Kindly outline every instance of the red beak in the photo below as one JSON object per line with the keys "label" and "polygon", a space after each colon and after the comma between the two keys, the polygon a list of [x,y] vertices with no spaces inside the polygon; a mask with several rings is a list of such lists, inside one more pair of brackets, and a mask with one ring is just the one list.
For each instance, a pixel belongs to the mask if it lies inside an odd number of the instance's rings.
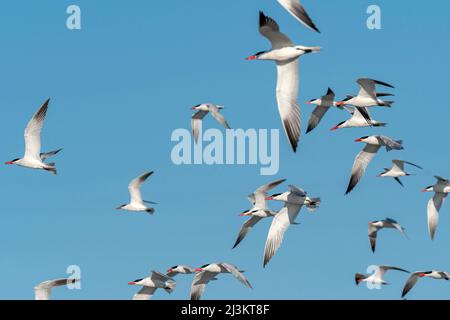
{"label": "red beak", "polygon": [[308,101],[306,102],[304,103],[306,104],[312,104],[312,102]]}
{"label": "red beak", "polygon": [[358,139],[356,139],[355,142],[362,142],[362,139],[360,138]]}
{"label": "red beak", "polygon": [[253,55],[254,56],[250,56],[245,59],[247,60],[256,60],[257,58],[257,56]]}
{"label": "red beak", "polygon": [[422,189],[421,192],[427,192],[427,189]]}
{"label": "red beak", "polygon": [[273,200],[273,198],[271,195],[270,197],[266,197],[265,200]]}
{"label": "red beak", "polygon": [[133,282],[128,282],[128,285],[135,285],[137,283]]}
{"label": "red beak", "polygon": [[195,272],[200,272],[204,270],[201,268],[197,268],[196,267]]}
{"label": "red beak", "polygon": [[172,272],[173,270],[172,269],[168,269],[167,272],[168,273]]}
{"label": "red beak", "polygon": [[338,101],[340,102],[336,102],[337,107],[338,106],[344,105],[347,103],[344,101]]}
{"label": "red beak", "polygon": [[335,131],[340,128],[337,126],[334,127],[329,130],[331,131]]}
{"label": "red beak", "polygon": [[6,165],[12,165],[15,163],[11,162],[5,162]]}
{"label": "red beak", "polygon": [[425,275],[426,274],[422,273],[417,276],[421,277],[425,277]]}
{"label": "red beak", "polygon": [[196,107],[192,107],[191,110],[196,110]]}

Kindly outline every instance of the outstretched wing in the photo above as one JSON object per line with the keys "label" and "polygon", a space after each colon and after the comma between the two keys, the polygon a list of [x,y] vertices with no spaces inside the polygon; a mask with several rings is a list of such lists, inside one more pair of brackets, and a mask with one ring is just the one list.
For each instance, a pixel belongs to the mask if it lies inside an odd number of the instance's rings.
{"label": "outstretched wing", "polygon": [[377,145],[367,144],[361,152],[359,153],[355,159],[352,169],[351,177],[347,189],[346,194],[350,193],[358,183],[365,172],[366,168],[380,148],[381,147]]}

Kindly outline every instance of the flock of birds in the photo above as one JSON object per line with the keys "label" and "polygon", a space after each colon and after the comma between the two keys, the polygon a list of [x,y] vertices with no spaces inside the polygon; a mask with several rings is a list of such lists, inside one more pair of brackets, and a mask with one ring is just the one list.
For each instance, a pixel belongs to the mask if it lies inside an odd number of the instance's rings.
{"label": "flock of birds", "polygon": [[[303,54],[320,52],[320,47],[309,47],[296,45],[283,33],[275,20],[260,12],[259,17],[259,32],[271,42],[272,46],[271,50],[258,52],[246,60],[271,60],[276,62],[278,74],[276,90],[278,109],[286,135],[294,153],[297,149],[301,133],[300,108],[298,104],[299,80],[299,59]],[[237,247],[256,224],[264,218],[272,218],[265,246],[263,258],[263,268],[267,265],[280,247],[285,233],[290,225],[297,224],[296,219],[303,205],[312,212],[319,208],[321,201],[318,197],[312,198],[303,190],[293,185],[289,186],[286,192],[271,195],[267,193],[287,180],[281,179],[259,187],[248,197],[252,207],[240,214],[249,218],[241,227],[233,248]],[[359,90],[357,96],[349,95],[341,101],[335,101],[335,93],[329,88],[324,96],[306,102],[316,106],[311,115],[306,133],[315,129],[329,109],[339,109],[348,111],[351,117],[335,126],[330,130],[360,127],[385,127],[385,123],[374,120],[369,112],[369,108],[380,107],[391,107],[394,101],[385,101],[380,98],[394,95],[389,93],[377,93],[377,86],[395,88],[387,83],[367,78],[357,79]],[[177,274],[194,275],[191,287],[190,298],[194,300],[200,299],[208,283],[216,279],[219,274],[230,273],[245,286],[252,288],[251,284],[243,274],[244,271],[229,263],[211,263],[198,268],[182,265],[173,266],[164,274],[153,270],[149,277],[134,280],[128,284],[143,287],[133,296],[134,300],[148,300],[159,287],[170,293],[175,289],[176,283],[173,279]],[[49,158],[58,154],[62,149],[41,154],[41,130],[48,110],[49,100],[47,100],[32,117],[25,130],[25,152],[23,157],[5,163],[35,169],[40,169],[57,174],[55,163],[44,162]],[[354,161],[346,194],[350,193],[362,178],[368,165],[379,150],[384,147],[387,151],[403,149],[403,142],[383,135],[364,136],[355,141],[366,144]],[[439,218],[439,211],[450,190],[449,180],[436,176],[437,183],[424,189],[423,192],[434,192],[434,197],[428,201],[428,227],[431,239],[434,238]],[[153,172],[147,172],[132,180],[129,185],[130,201],[116,209],[153,214],[155,209],[150,207],[154,202],[143,200],[139,187],[151,176]],[[224,107],[214,104],[201,104],[191,108],[196,111],[191,120],[192,133],[197,144],[202,121],[209,112],[224,128],[231,128],[221,113]],[[371,249],[375,252],[377,236],[381,229],[395,229],[406,236],[404,228],[395,219],[387,219],[368,223],[368,236]],[[277,0],[293,17],[312,30],[320,32],[298,0]],[[46,300],[50,298],[52,288],[77,282],[81,280],[68,278],[45,281],[35,287],[35,299]],[[378,266],[377,270],[371,275],[356,273],[355,278],[356,284],[363,282],[378,285],[387,284],[383,277],[388,270],[407,271],[401,268],[390,266]],[[450,280],[450,272],[434,271],[415,271],[407,280],[403,290],[402,297],[406,295],[421,277]],[[386,168],[378,177],[391,177],[403,186],[400,178],[413,175],[405,171],[405,164],[422,169],[419,165],[403,160],[393,160],[393,168]],[[270,200],[278,201],[284,203],[283,208],[278,211],[271,210],[266,203]]]}

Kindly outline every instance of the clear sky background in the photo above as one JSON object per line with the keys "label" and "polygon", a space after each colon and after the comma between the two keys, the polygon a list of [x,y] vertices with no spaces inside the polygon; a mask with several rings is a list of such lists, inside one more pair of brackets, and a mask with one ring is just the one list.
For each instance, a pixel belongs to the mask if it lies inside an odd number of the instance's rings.
{"label": "clear sky background", "polygon": [[[434,174],[450,177],[448,144],[450,108],[445,98],[448,92],[450,3],[433,1],[419,5],[404,1],[362,1],[306,0],[302,2],[323,33],[317,35],[296,22],[275,0],[219,1],[204,0],[186,1],[19,1],[4,1],[0,13],[0,44],[1,157],[5,162],[23,155],[23,130],[33,113],[48,97],[52,98],[43,131],[43,150],[64,149],[55,159],[59,175],[6,165],[0,171],[2,206],[0,220],[0,299],[34,299],[33,286],[44,280],[66,276],[66,267],[75,264],[82,268],[82,290],[72,291],[60,288],[53,292],[53,299],[130,299],[138,288],[127,286],[127,282],[177,264],[198,266],[211,262],[230,262],[244,269],[255,289],[248,289],[226,274],[206,288],[204,299],[399,299],[407,274],[392,272],[385,276],[390,285],[378,291],[355,286],[354,275],[373,264],[397,265],[412,271],[434,269],[450,271],[450,204],[444,204],[435,241],[429,239],[426,222],[426,206],[431,194],[420,194],[421,189],[434,183]],[[312,107],[302,102],[323,95],[329,85],[340,98],[357,92],[356,79],[365,76],[395,84],[395,107],[373,110],[374,119],[390,123],[386,128],[346,129],[331,133],[328,129],[347,118],[347,113],[332,109],[316,130],[303,138],[295,155],[280,130],[280,170],[277,176],[259,176],[259,166],[175,166],[171,161],[171,132],[178,128],[190,128],[191,106],[208,101],[226,106],[224,113],[232,128],[281,128],[275,97],[276,66],[271,62],[243,60],[246,56],[271,47],[257,31],[259,9],[277,20],[281,27],[297,44],[323,46],[322,53],[302,57],[300,97],[304,130]],[[282,246],[265,270],[262,266],[263,251],[270,220],[261,222],[235,251],[230,249],[244,220],[237,215],[249,206],[246,196],[258,186],[282,177],[289,181],[274,191],[284,191],[291,183],[323,199],[322,207],[313,215],[302,209],[298,225],[289,228]],[[350,195],[344,196],[353,160],[363,146],[353,142],[354,138],[378,133],[405,141],[405,151],[380,152],[369,167],[365,177]],[[158,202],[154,216],[120,212],[113,209],[129,200],[127,186],[131,179],[149,169],[156,172],[142,188],[144,198]],[[367,237],[367,222],[387,217],[395,218],[406,227],[410,240],[391,230],[380,233],[376,254],[371,253]],[[404,179],[405,189],[392,180],[375,177],[397,157],[422,165],[426,170],[409,169],[419,175]],[[450,283],[425,278],[410,292],[409,299],[450,299]],[[153,299],[188,299],[192,276],[179,276],[174,294],[158,291]],[[66,28],[66,7],[72,3],[82,7],[82,31],[71,31]],[[382,30],[368,30],[366,8],[373,3],[382,8]],[[217,127],[215,122],[207,117],[204,128]]]}

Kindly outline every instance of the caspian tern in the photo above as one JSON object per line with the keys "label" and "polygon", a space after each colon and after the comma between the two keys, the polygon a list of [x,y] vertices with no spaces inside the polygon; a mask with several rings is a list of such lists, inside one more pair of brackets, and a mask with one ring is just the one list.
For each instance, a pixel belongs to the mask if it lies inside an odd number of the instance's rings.
{"label": "caspian tern", "polygon": [[250,283],[243,274],[244,271],[238,269],[234,266],[230,264],[226,263],[213,263],[211,264],[207,264],[201,267],[196,269],[196,274],[193,280],[191,287],[191,292],[190,294],[191,300],[200,300],[201,297],[209,281],[214,280],[216,276],[222,273],[230,273],[237,279],[247,287],[252,288]]}
{"label": "caspian tern", "polygon": [[373,274],[369,275],[358,273],[355,274],[355,279],[356,285],[358,285],[362,282],[371,283],[369,284],[378,285],[384,285],[388,284],[383,278],[385,273],[390,270],[394,270],[401,271],[406,273],[410,273],[410,272],[401,268],[396,267],[392,266],[377,266],[376,270]]}
{"label": "caspian tern", "polygon": [[316,32],[320,33],[319,29],[316,26],[312,20],[309,16],[304,8],[300,3],[299,0],[277,0],[289,13],[301,23],[312,30],[316,31]]}
{"label": "caspian tern", "polygon": [[393,165],[391,169],[385,168],[384,167],[384,172],[378,175],[378,177],[391,177],[395,179],[402,187],[404,185],[403,184],[399,177],[410,176],[414,174],[408,173],[404,170],[404,164],[408,164],[418,168],[423,170],[423,168],[417,165],[407,161],[401,160],[393,160]]}
{"label": "caspian tern", "polygon": [[265,267],[281,246],[285,233],[291,224],[297,224],[296,219],[303,205],[307,206],[308,211],[314,211],[319,207],[321,202],[320,198],[309,198],[304,190],[291,185],[289,187],[290,191],[280,194],[275,194],[265,199],[268,200],[272,200],[284,202],[284,206],[274,218],[270,227],[265,245],[263,266]]}
{"label": "caspian tern", "polygon": [[173,267],[172,267],[167,270],[167,276],[171,278],[179,274],[191,274],[195,273],[195,268],[189,266],[183,265],[178,265]]}
{"label": "caspian tern", "polygon": [[70,284],[73,284],[80,281],[80,279],[68,279],[66,278],[64,279],[49,280],[41,283],[34,287],[35,295],[35,300],[50,300],[51,293],[53,288],[55,287],[62,286],[66,286]]}
{"label": "caspian tern", "polygon": [[421,191],[424,192],[436,192],[432,199],[429,200],[427,208],[428,224],[428,228],[431,239],[433,240],[439,220],[439,211],[445,199],[448,195],[450,193],[450,189],[449,180],[442,178],[436,175],[437,183],[433,186],[429,186]]}
{"label": "caspian tern", "polygon": [[419,278],[428,277],[434,279],[438,279],[447,280],[447,282],[450,278],[450,273],[443,271],[438,271],[432,270],[434,271],[420,271],[412,273],[410,277],[407,280],[403,289],[402,294],[402,298],[412,289],[417,282]]}
{"label": "caspian tern", "polygon": [[193,110],[199,111],[192,116],[191,125],[195,143],[199,142],[198,141],[199,134],[202,123],[203,118],[209,113],[222,125],[227,129],[231,129],[224,117],[220,112],[224,107],[213,104],[201,104],[190,108]]}
{"label": "caspian tern", "polygon": [[254,192],[247,197],[252,204],[252,209],[247,210],[240,214],[240,216],[251,216],[251,218],[244,223],[241,228],[235,243],[233,249],[241,242],[252,228],[262,219],[268,217],[273,217],[278,213],[269,209],[268,209],[266,201],[267,193],[269,191],[285,181],[287,179],[281,179],[268,184],[264,185],[260,187]]}
{"label": "caspian tern", "polygon": [[360,109],[355,107],[344,107],[346,111],[348,111],[352,116],[349,120],[341,122],[331,129],[331,131],[334,131],[338,129],[344,128],[367,127],[371,126],[376,127],[384,127],[388,124],[385,123],[376,121],[372,119],[368,110],[366,110],[368,117],[369,115],[370,121],[370,125],[368,122],[365,117],[361,114]]}
{"label": "caspian tern", "polygon": [[[376,85],[379,85],[391,88],[395,88],[391,85],[377,80],[366,78],[361,78],[357,80],[360,90],[357,96],[350,96],[346,99],[336,103],[339,105],[352,105],[358,108],[361,113],[367,121],[371,124],[370,117],[367,113],[365,108],[377,106],[391,107],[391,105],[395,102],[391,101],[384,101],[378,98],[381,95],[377,95],[376,90]],[[381,94],[385,96],[390,94]]]}
{"label": "caspian tern", "polygon": [[396,221],[392,219],[388,218],[387,218],[383,220],[373,221],[368,223],[368,235],[372,251],[373,252],[375,252],[377,236],[378,232],[382,229],[389,228],[395,229],[405,236],[406,236],[405,232],[405,228],[404,228]]}
{"label": "caspian tern", "polygon": [[327,94],[318,99],[313,99],[305,103],[308,104],[316,105],[316,107],[309,118],[308,127],[306,133],[310,132],[317,127],[323,117],[329,109],[330,107],[337,106],[335,100],[334,102],[335,95],[331,88],[328,88]]}
{"label": "caspian tern", "polygon": [[140,186],[146,181],[149,176],[153,174],[153,170],[152,172],[148,172],[132,180],[128,187],[131,199],[129,204],[125,204],[115,209],[122,210],[137,212],[146,212],[150,214],[153,214],[155,210],[144,205],[144,203],[155,204],[154,202],[142,200],[142,194],[141,196]]}
{"label": "caspian tern", "polygon": [[33,117],[29,122],[24,132],[25,144],[25,153],[23,158],[18,158],[5,163],[8,165],[18,165],[24,167],[35,169],[42,169],[55,174],[57,173],[56,168],[54,163],[44,163],[45,159],[58,153],[62,149],[47,153],[40,153],[41,145],[41,132],[48,108],[48,106],[50,99],[48,99],[39,109],[34,115]]}
{"label": "caspian tern", "polygon": [[363,150],[359,153],[355,159],[352,169],[351,177],[347,189],[346,194],[349,194],[358,183],[364,174],[367,167],[370,162],[381,147],[386,147],[386,151],[396,150],[400,150],[404,149],[401,140],[397,141],[385,136],[366,136],[355,140],[355,142],[362,142],[367,143]]}
{"label": "caspian tern", "polygon": [[280,28],[276,21],[260,12],[259,21],[259,32],[271,42],[273,48],[269,51],[263,51],[247,58],[247,60],[272,60],[276,62],[278,75],[276,93],[279,112],[284,128],[294,152],[296,151],[301,132],[300,113],[300,108],[297,101],[299,88],[299,57],[308,53],[321,51],[319,47],[294,46],[291,40],[284,34],[280,32]]}
{"label": "caspian tern", "polygon": [[158,288],[164,289],[168,294],[172,293],[176,286],[176,282],[168,276],[153,270],[151,276],[143,279],[138,279],[128,283],[128,285],[133,285],[144,286],[133,296],[133,300],[149,300],[153,295]]}

